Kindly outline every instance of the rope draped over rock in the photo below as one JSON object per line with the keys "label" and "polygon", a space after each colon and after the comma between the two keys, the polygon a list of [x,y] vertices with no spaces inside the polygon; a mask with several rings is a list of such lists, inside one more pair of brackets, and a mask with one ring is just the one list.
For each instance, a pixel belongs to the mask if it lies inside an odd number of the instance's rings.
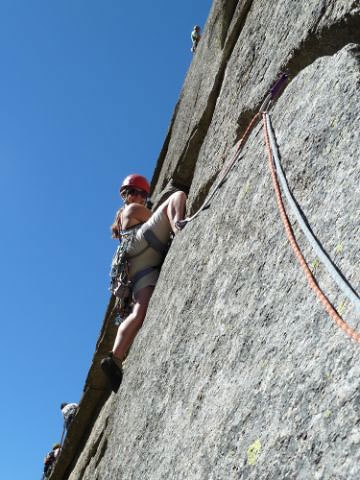
{"label": "rope draped over rock", "polygon": [[282,197],[277,174],[273,160],[273,155],[269,139],[268,123],[267,123],[269,116],[265,111],[263,114],[263,130],[268,154],[269,166],[281,218],[283,222],[287,236],[289,242],[297,259],[301,266],[305,274],[310,287],[315,293],[329,315],[344,332],[357,342],[360,343],[360,334],[350,327],[341,317],[317,283],[302,253],[296,240],[289,220],[283,203]]}
{"label": "rope draped over rock", "polygon": [[249,135],[259,118],[261,113],[266,110],[271,102],[277,97],[289,78],[289,73],[287,72],[280,72],[277,79],[270,89],[258,112],[253,117],[247,127],[243,135],[239,141],[238,146],[233,157],[231,158],[229,162],[225,164],[220,172],[218,181],[215,186],[206,198],[204,202],[195,214],[180,221],[178,221],[176,226],[180,229],[184,228],[187,224],[193,220],[204,210],[209,207],[211,201],[217,190],[221,187],[230,171],[239,158],[242,149]]}
{"label": "rope draped over rock", "polygon": [[281,185],[283,191],[294,215],[299,223],[301,228],[308,240],[312,248],[313,248],[331,276],[345,296],[354,304],[357,312],[360,312],[360,298],[345,278],[339,272],[310,229],[295,201],[293,196],[288,186],[280,160],[278,151],[271,123],[271,119],[267,112],[263,112],[263,116],[264,128],[266,131],[272,156],[276,169],[276,173]]}
{"label": "rope draped over rock", "polygon": [[237,149],[234,155],[226,165],[223,168],[220,172],[220,178],[212,191],[207,197],[202,205],[194,215],[190,217],[185,218],[184,220],[178,221],[176,225],[180,229],[184,228],[186,224],[195,219],[204,209],[208,208],[213,197],[217,191],[225,181],[226,177],[238,159],[243,146],[245,143],[252,129],[259,117],[259,112],[257,112],[252,119],[239,142]]}
{"label": "rope draped over rock", "polygon": [[360,334],[347,324],[333,306],[316,281],[304,257],[296,240],[283,203],[279,182],[280,182],[290,206],[312,248],[316,251],[317,255],[341,290],[354,305],[357,312],[360,312],[360,298],[347,280],[338,270],[315,237],[308,226],[302,214],[298,208],[287,183],[280,161],[277,147],[267,110],[274,99],[278,96],[289,76],[288,72],[282,72],[276,81],[270,89],[259,110],[251,120],[238,144],[235,154],[220,172],[218,181],[201,206],[195,214],[177,223],[180,230],[188,223],[196,218],[204,209],[208,208],[212,199],[217,191],[225,181],[226,177],[240,156],[241,151],[258,119],[262,116],[263,128],[272,179],[281,218],[284,225],[288,240],[305,274],[309,284],[329,315],[344,332],[360,344]]}

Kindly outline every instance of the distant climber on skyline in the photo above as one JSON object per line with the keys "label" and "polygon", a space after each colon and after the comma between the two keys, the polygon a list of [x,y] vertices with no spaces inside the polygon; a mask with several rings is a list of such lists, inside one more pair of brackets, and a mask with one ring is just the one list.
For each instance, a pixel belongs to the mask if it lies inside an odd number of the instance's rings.
{"label": "distant climber on skyline", "polygon": [[195,53],[196,50],[201,37],[201,33],[200,27],[199,25],[195,25],[191,33],[191,37],[192,43],[191,52],[194,53]]}
{"label": "distant climber on skyline", "polygon": [[148,305],[158,279],[160,268],[168,249],[170,238],[178,232],[177,222],[184,218],[186,198],[185,192],[180,191],[174,192],[153,213],[145,206],[147,198],[150,192],[150,185],[144,176],[133,174],[126,177],[120,188],[120,194],[124,202],[125,206],[118,211],[111,229],[113,238],[119,239],[121,243],[118,248],[124,247],[125,253],[122,258],[125,266],[122,270],[118,264],[121,272],[117,284],[112,290],[114,294],[130,296],[131,308],[130,313],[119,326],[112,351],[101,362],[101,367],[108,379],[113,391],[117,392],[122,380],[122,363],[136,335],[143,323],[147,311]]}

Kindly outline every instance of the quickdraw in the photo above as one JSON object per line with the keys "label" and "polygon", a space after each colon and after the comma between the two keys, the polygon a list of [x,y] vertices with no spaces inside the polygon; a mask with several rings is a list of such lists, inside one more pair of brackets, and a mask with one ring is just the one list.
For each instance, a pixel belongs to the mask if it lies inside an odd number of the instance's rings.
{"label": "quickdraw", "polygon": [[129,271],[127,255],[127,250],[129,245],[135,236],[138,229],[142,224],[140,224],[131,229],[123,232],[119,230],[119,239],[120,243],[117,248],[112,260],[110,272],[110,285],[109,289],[115,297],[115,305],[113,311],[115,324],[120,324],[122,320],[128,316],[131,311],[132,303],[132,290],[133,282],[130,281],[129,276]]}

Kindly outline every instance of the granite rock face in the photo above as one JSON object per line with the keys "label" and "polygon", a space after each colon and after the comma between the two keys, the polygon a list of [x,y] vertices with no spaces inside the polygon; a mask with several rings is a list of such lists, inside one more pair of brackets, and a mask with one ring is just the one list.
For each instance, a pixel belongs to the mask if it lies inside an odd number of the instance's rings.
{"label": "granite rock face", "polygon": [[[360,345],[352,340],[331,320],[309,287],[285,236],[275,200],[260,123],[254,127],[240,157],[209,207],[176,236],[166,259],[143,326],[126,361],[124,380],[119,393],[97,404],[99,415],[89,419],[77,447],[66,445],[52,478],[77,480],[246,479],[316,479],[357,480],[360,476]],[[315,236],[356,292],[360,290],[359,257],[360,204],[359,137],[360,103],[360,2],[332,0],[301,2],[289,0],[215,1],[183,89],[153,180],[154,198],[170,181],[189,187],[189,211],[193,211],[208,191],[281,68],[290,68],[291,80],[270,110],[283,167],[290,187]],[[360,331],[360,314],[341,292],[315,254],[289,211],[295,235],[316,280],[337,310],[352,327]]]}
{"label": "granite rock face", "polygon": [[279,0],[272,2],[261,0],[220,1],[216,0],[213,4],[203,38],[185,81],[171,124],[167,141],[161,154],[153,180],[154,198],[172,180],[191,189],[191,205],[194,209],[203,198],[229,153],[231,148],[241,136],[250,118],[254,114],[279,71],[289,69],[294,76],[318,57],[333,54],[348,43],[359,42],[359,18],[360,6],[358,0],[322,1],[313,0],[304,4],[295,0]]}

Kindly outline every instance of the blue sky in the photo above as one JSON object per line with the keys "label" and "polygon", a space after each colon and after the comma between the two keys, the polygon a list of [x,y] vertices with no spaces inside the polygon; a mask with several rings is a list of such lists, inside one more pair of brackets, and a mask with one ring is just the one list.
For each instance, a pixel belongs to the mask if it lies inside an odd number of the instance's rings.
{"label": "blue sky", "polygon": [[120,203],[118,188],[122,178],[130,172],[138,171],[151,178],[183,81],[192,58],[190,35],[194,23],[204,26],[212,0],[201,0],[124,2],[120,0],[2,0],[0,4],[0,184],[2,348],[0,354],[0,377],[3,385],[0,405],[2,432],[0,439],[0,476],[10,480],[31,480],[41,478],[43,457],[61,437],[62,421],[59,405],[63,401],[79,401],[109,297],[108,286],[109,263],[115,246],[110,237],[109,226]]}

